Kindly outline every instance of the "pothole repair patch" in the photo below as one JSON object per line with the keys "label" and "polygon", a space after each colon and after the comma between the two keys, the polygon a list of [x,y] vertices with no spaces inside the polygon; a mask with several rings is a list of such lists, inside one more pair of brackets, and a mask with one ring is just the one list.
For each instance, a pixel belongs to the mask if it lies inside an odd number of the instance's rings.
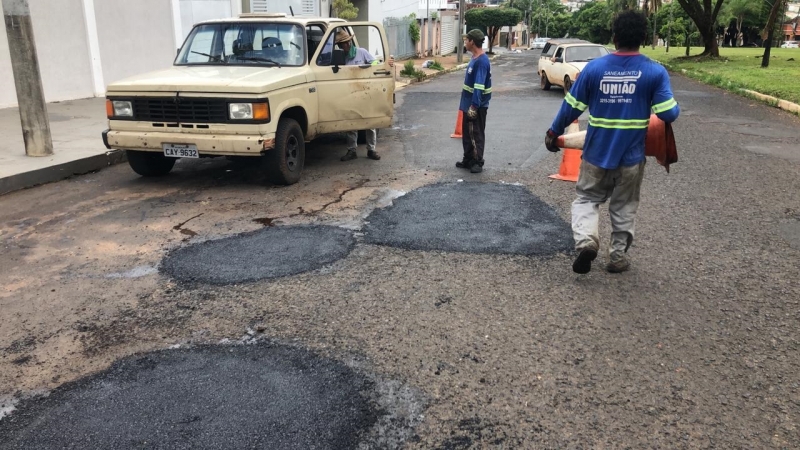
{"label": "pothole repair patch", "polygon": [[191,245],[174,250],[162,261],[161,271],[181,281],[202,282],[213,284],[232,284],[287,276],[317,269],[334,262],[348,255],[355,242],[351,232],[342,228],[327,226],[287,226],[283,227],[268,227],[257,231]]}
{"label": "pothole repair patch", "polygon": [[[381,384],[337,361],[326,359],[305,350],[281,345],[259,344],[204,346],[155,352],[123,359],[104,372],[60,387],[48,396],[22,400],[11,414],[0,420],[0,449],[52,449],[75,448],[135,449],[142,448],[196,449],[249,449],[253,448],[302,449],[320,448],[351,449],[379,443],[397,446],[411,435],[409,416],[421,417],[419,406],[395,411],[373,398],[381,388]],[[410,397],[399,398],[395,395],[391,402],[401,403]],[[404,391],[393,386],[392,392]]]}
{"label": "pothole repair patch", "polygon": [[569,250],[572,246],[571,228],[550,206],[533,195],[525,187],[515,185],[460,182],[437,184],[420,188],[396,200],[392,206],[374,211],[368,218],[368,223],[364,228],[366,242],[414,250],[431,250],[476,253],[534,255],[549,255]]}

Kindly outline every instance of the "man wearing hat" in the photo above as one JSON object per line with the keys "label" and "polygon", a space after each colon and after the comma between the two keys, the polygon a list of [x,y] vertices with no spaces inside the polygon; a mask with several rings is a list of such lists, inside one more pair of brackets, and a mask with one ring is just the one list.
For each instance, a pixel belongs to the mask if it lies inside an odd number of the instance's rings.
{"label": "man wearing hat", "polygon": [[462,127],[462,141],[464,152],[463,159],[455,164],[459,168],[469,169],[471,173],[480,173],[484,164],[485,129],[487,112],[491,96],[491,69],[490,62],[482,47],[485,36],[479,29],[473,29],[463,36],[466,49],[473,55],[467,68],[459,109],[463,112]]}
{"label": "man wearing hat", "polygon": [[[346,65],[364,65],[369,64],[376,65],[380,62],[375,59],[369,51],[363,48],[358,48],[352,44],[353,37],[344,28],[340,28],[336,33],[334,42],[339,48],[345,52],[345,57]],[[347,133],[347,144],[348,148],[347,152],[341,159],[341,161],[349,161],[357,158],[356,150],[358,135],[358,131],[352,131]],[[367,158],[375,160],[380,160],[380,156],[375,150],[377,133],[375,129],[366,130],[367,154]],[[390,67],[394,67],[394,57],[389,57],[388,62]]]}

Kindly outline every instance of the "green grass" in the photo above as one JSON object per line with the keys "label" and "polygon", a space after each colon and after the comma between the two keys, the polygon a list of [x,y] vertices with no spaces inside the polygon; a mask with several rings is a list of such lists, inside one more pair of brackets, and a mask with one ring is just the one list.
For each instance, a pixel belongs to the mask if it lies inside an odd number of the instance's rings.
{"label": "green grass", "polygon": [[[672,71],[680,72],[685,69],[685,75],[703,82],[739,93],[739,89],[751,90],[800,104],[800,53],[800,49],[790,49],[772,48],[769,67],[765,69],[760,67],[764,48],[720,48],[720,59],[685,59],[685,47],[671,47],[668,54],[662,46],[654,50],[648,47],[642,47],[641,52],[652,58],[661,62]],[[703,49],[698,47],[691,47],[689,57],[699,55]]]}

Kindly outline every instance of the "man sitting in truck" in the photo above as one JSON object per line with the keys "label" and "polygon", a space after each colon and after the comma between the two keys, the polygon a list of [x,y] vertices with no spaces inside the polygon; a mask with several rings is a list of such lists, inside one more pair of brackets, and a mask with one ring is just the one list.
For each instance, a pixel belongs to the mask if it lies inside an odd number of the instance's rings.
{"label": "man sitting in truck", "polygon": [[[336,33],[334,42],[345,54],[346,65],[364,65],[369,64],[376,65],[380,62],[375,59],[369,51],[363,48],[357,48],[352,44],[353,36],[348,33],[344,28],[340,28]],[[356,150],[358,137],[358,131],[352,131],[347,133],[347,152],[341,159],[341,161],[349,161],[357,158]],[[366,130],[367,156],[369,159],[380,160],[380,156],[375,150],[377,133],[375,129]],[[391,68],[394,64],[394,57],[389,57],[388,62]]]}

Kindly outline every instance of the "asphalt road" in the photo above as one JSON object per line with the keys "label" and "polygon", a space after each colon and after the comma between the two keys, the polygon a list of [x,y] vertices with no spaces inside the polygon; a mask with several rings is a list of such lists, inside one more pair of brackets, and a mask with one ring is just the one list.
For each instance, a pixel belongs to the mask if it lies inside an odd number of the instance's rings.
{"label": "asphalt road", "polygon": [[[369,430],[359,445],[414,448],[800,448],[800,347],[798,343],[800,256],[800,118],[673,74],[672,83],[683,113],[674,126],[680,158],[668,174],[652,160],[646,169],[630,272],[613,276],[601,270],[607,258],[602,251],[590,275],[572,274],[570,252],[558,249],[547,256],[388,245],[392,239],[372,241],[373,231],[391,237],[382,224],[415,220],[421,226],[402,232],[403,240],[449,229],[440,211],[420,199],[436,185],[462,185],[477,197],[517,186],[529,191],[508,196],[553,212],[553,223],[567,222],[575,185],[546,178],[557,170],[561,158],[543,149],[542,138],[564,93],[538,90],[534,54],[505,55],[493,62],[494,94],[488,117],[486,163],[483,174],[469,174],[452,166],[461,156],[460,141],[448,138],[454,127],[462,75],[447,75],[399,92],[394,129],[380,131],[381,162],[361,159],[340,163],[343,141],[319,142],[309,150],[306,176],[298,185],[282,188],[266,185],[258,172],[221,161],[180,161],[172,175],[158,180],[140,179],[124,166],[0,197],[0,287],[0,412],[31,404],[25,398],[104,370],[122,357],[181,344],[214,344],[223,339],[239,339],[253,329],[272,340],[299,346],[326,360],[342,361],[363,377],[386,380],[384,391],[410,393],[387,397],[404,405],[399,422],[378,414],[383,431]],[[319,225],[339,227],[355,242],[345,257],[306,272],[234,284],[187,283],[160,270],[165,256],[204,242],[255,232],[268,227]],[[498,216],[497,226],[519,234],[525,210],[510,202],[520,213]],[[465,213],[462,220],[484,221],[486,217]],[[609,234],[608,218],[602,218],[601,233]],[[369,441],[388,432],[394,440]],[[366,389],[371,403],[382,397]],[[0,436],[9,429],[1,419]]]}

